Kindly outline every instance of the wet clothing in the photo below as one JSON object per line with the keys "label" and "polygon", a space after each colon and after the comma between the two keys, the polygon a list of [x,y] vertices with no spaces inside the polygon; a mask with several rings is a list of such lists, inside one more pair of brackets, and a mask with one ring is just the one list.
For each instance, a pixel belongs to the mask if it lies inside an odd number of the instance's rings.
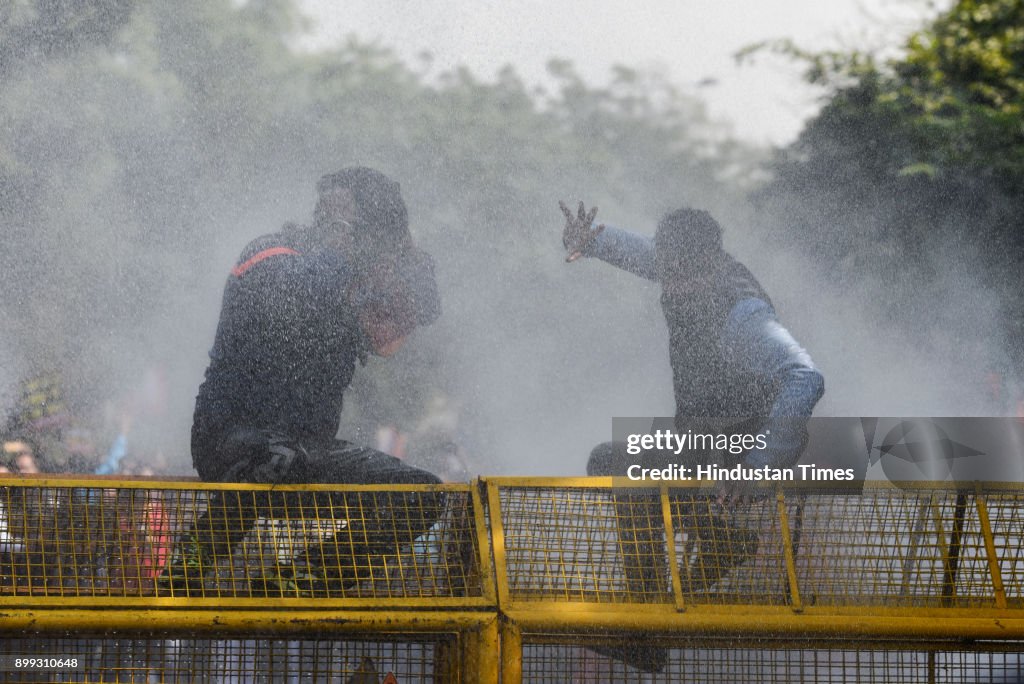
{"label": "wet clothing", "polygon": [[[426,322],[439,311],[431,261],[422,251],[413,257],[426,292],[410,293],[406,286],[389,301],[392,271],[366,269],[358,276],[339,252],[305,243],[303,231],[296,228],[257,238],[244,249],[225,285],[221,315],[206,374],[196,400],[192,436],[193,463],[200,476],[207,481],[268,483],[409,484],[440,484],[439,478],[383,453],[336,439],[344,396],[358,362],[370,349],[352,302],[366,302],[391,315],[386,303],[396,301],[395,310],[411,312],[398,325],[402,331],[414,326],[413,315]],[[210,559],[228,557],[260,517],[273,517],[275,507],[285,504],[344,518],[347,526],[301,553],[293,562],[321,567],[344,586],[359,579],[352,569],[369,567],[367,557],[390,552],[426,532],[441,516],[445,498],[441,492],[306,492],[284,495],[223,492],[212,495],[205,513],[182,538],[191,540],[191,554],[208,560],[198,567],[211,567]],[[167,574],[171,584],[184,577],[188,585],[189,561],[180,553]],[[326,558],[324,549],[344,550],[345,558]],[[366,282],[381,284],[380,289],[365,293]]]}
{"label": "wet clothing", "polygon": [[[219,324],[208,367],[196,401],[192,439],[193,463],[204,480],[268,482],[403,483],[437,483],[438,478],[367,448],[364,458],[335,463],[328,455],[350,450],[351,445],[335,439],[340,419],[343,394],[352,379],[357,361],[369,351],[356,312],[348,302],[366,298],[352,269],[339,252],[307,243],[300,229],[282,231],[258,238],[244,249],[226,282]],[[274,452],[274,441],[287,442],[294,459],[280,464],[281,455]]]}
{"label": "wet clothing", "polygon": [[[770,299],[747,268],[724,253],[712,280],[678,295],[663,287],[661,304],[669,332],[669,351],[676,407],[672,426],[656,425],[651,429],[674,427],[677,432],[764,435],[766,446],[732,458],[742,458],[747,466],[789,466],[798,459],[806,443],[806,422],[823,391],[822,377],[807,354],[777,320]],[[691,595],[714,587],[757,552],[759,535],[721,514],[706,493],[674,493],[672,509],[688,539],[699,542],[699,554],[679,569],[683,594]],[[626,588],[634,601],[665,601],[670,593],[667,558],[663,512],[657,489],[616,491],[612,496]],[[654,241],[608,226],[584,252],[647,279],[657,281]],[[721,453],[684,452],[683,456],[653,450],[630,456],[623,442],[598,444],[588,459],[588,475],[623,476],[632,464],[654,468],[689,460],[691,465],[718,461]],[[660,672],[668,661],[665,649],[640,641],[627,641],[608,654],[647,672]]]}
{"label": "wet clothing", "polygon": [[[275,509],[317,511],[319,515],[346,519],[346,526],[300,553],[293,563],[321,568],[346,584],[361,579],[357,574],[370,568],[369,558],[389,553],[426,533],[443,514],[444,493],[416,491],[394,492],[309,492],[240,494],[228,491],[212,496],[207,512],[193,528],[203,531],[207,554],[213,558],[229,557],[234,549],[246,536],[258,518]],[[267,429],[238,428],[230,432],[221,443],[229,467],[221,476],[221,481],[292,484],[313,483],[370,484],[437,484],[441,481],[431,473],[409,466],[399,459],[370,448],[335,439],[328,447],[307,447],[285,434]]]}
{"label": "wet clothing", "polygon": [[334,440],[341,415],[343,394],[352,378],[357,360],[367,351],[354,310],[348,304],[348,289],[354,286],[352,270],[337,251],[303,246],[294,233],[279,232],[253,240],[243,251],[225,286],[220,319],[207,370],[196,400],[192,445],[194,465],[203,479],[219,480],[228,466],[224,450],[217,448],[229,432],[239,427],[276,430],[311,447],[327,448]]}
{"label": "wet clothing", "polygon": [[[676,405],[675,429],[702,431],[704,419],[743,417],[723,430],[716,421],[713,431],[748,434],[765,433],[766,447],[747,452],[745,465],[783,467],[795,463],[806,443],[806,421],[824,390],[823,378],[808,355],[778,321],[767,294],[747,268],[727,255],[711,288],[701,298],[671,297],[663,293],[661,301],[670,337],[670,361]],[[654,240],[608,226],[591,245],[586,253],[644,278],[656,281]],[[633,456],[623,467],[637,461]]]}

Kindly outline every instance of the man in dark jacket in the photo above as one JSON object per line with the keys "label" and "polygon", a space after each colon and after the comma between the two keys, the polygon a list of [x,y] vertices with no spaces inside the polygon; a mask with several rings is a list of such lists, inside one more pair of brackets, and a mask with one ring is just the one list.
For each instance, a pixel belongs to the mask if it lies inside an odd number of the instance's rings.
{"label": "man in dark jacket", "polygon": [[[206,374],[196,400],[192,434],[193,463],[205,481],[266,483],[439,484],[440,479],[381,452],[336,439],[344,394],[359,360],[371,353],[386,357],[395,353],[415,327],[431,323],[441,313],[431,257],[413,245],[399,185],[375,170],[356,166],[321,178],[312,225],[286,225],[281,231],[255,239],[243,251],[225,284],[221,315]],[[291,504],[327,513],[358,508],[362,514],[345,519],[344,529],[261,580],[263,588],[285,594],[338,594],[368,572],[368,557],[393,551],[426,531],[440,517],[443,500],[441,493],[403,492],[359,497],[323,494],[291,498]],[[213,496],[206,512],[182,541],[180,551],[163,576],[162,589],[176,595],[202,594],[202,576],[241,543],[257,518],[285,498],[254,500],[235,493]]]}
{"label": "man in dark jacket", "polygon": [[[562,238],[570,261],[588,255],[661,284],[661,305],[669,333],[669,355],[675,399],[675,433],[742,435],[760,436],[760,446],[742,455],[742,465],[751,468],[786,468],[797,461],[807,442],[807,420],[824,391],[823,379],[810,358],[778,320],[769,297],[748,269],[723,250],[721,226],[706,211],[684,208],[669,213],[660,220],[653,240],[614,228],[593,225],[596,208],[587,213],[582,202],[575,216],[564,204],[560,205],[567,221]],[[683,592],[692,593],[707,590],[757,551],[757,532],[739,527],[715,511],[716,505],[735,506],[753,494],[747,483],[721,482],[713,501],[695,499],[680,508],[688,520],[688,532],[700,540],[701,552],[693,566],[682,572]],[[629,590],[640,601],[665,595],[663,524],[659,503],[643,493],[616,495],[620,543]],[[690,452],[689,460],[654,450],[631,456],[622,442],[601,443],[591,454],[587,468],[589,475],[624,476],[632,464],[654,469],[675,462],[690,466],[715,463],[721,453]],[[627,646],[608,653],[649,671],[659,671],[665,664],[664,649]]]}

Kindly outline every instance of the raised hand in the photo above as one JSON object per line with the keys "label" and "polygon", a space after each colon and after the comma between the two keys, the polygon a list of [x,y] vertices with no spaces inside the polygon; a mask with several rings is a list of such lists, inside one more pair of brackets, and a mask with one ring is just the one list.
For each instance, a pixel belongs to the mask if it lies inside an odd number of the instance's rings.
{"label": "raised hand", "polygon": [[580,201],[576,216],[561,200],[559,206],[566,219],[566,223],[563,233],[563,244],[567,251],[566,262],[572,262],[579,258],[587,248],[605,228],[603,224],[593,227],[593,222],[597,212],[596,206],[587,212],[583,202]]}

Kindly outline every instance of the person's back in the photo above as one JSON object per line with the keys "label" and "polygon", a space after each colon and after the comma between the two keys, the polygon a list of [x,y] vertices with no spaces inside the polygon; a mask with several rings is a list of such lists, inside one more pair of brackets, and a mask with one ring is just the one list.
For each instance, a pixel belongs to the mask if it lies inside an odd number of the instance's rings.
{"label": "person's back", "polygon": [[342,408],[342,397],[353,376],[359,357],[367,352],[355,313],[347,298],[353,283],[352,269],[341,254],[302,242],[294,229],[259,237],[244,249],[225,286],[220,320],[204,381],[199,389],[194,412],[192,452],[196,469],[204,479],[217,479],[226,465],[218,446],[226,437],[229,430],[244,426],[277,430],[309,445],[328,445],[335,437]]}
{"label": "person's back", "polygon": [[[824,390],[824,380],[807,353],[780,323],[768,296],[749,270],[722,249],[722,228],[707,212],[684,208],[668,213],[660,220],[654,240],[620,230],[590,227],[596,210],[586,215],[581,204],[578,218],[562,206],[568,222],[562,239],[573,261],[579,256],[592,256],[661,285],[661,306],[669,332],[669,356],[675,399],[675,431],[699,431],[709,425],[731,434],[764,434],[766,445],[743,454],[744,466],[789,466],[797,460],[806,443],[806,422]],[[614,457],[606,447],[588,465],[589,475],[621,475],[637,458],[616,447]],[[663,454],[651,453],[650,467],[656,467]]]}
{"label": "person's back", "polygon": [[[193,462],[202,479],[225,482],[375,484],[439,484],[437,477],[370,448],[337,439],[343,397],[359,359],[370,353],[385,357],[394,353],[416,327],[432,323],[441,313],[431,257],[413,245],[398,184],[370,168],[352,167],[321,178],[313,223],[308,226],[289,225],[281,231],[256,239],[245,248],[231,271],[224,290],[222,311],[206,375],[197,397],[193,427]],[[280,595],[308,592],[338,595],[358,580],[354,559],[383,554],[427,531],[440,516],[445,497],[438,491],[407,491],[369,497],[354,510],[365,510],[360,519],[346,521],[334,544],[322,541],[261,579],[263,589]],[[203,575],[232,554],[259,516],[273,506],[268,498],[227,493],[213,497],[205,514],[180,541],[179,551],[162,577],[161,588],[173,594],[202,594]],[[351,510],[355,502],[328,492],[325,499],[305,497],[297,503],[327,510]]]}
{"label": "person's back", "polygon": [[[567,221],[562,240],[571,260],[590,255],[661,285],[661,305],[669,333],[669,356],[675,399],[674,431],[680,433],[723,435],[729,444],[737,437],[760,437],[762,445],[728,457],[746,467],[785,466],[797,461],[806,443],[806,422],[823,392],[823,379],[808,355],[777,320],[771,300],[751,272],[723,250],[721,226],[706,212],[682,207],[660,219],[654,240],[623,231],[592,225],[597,209],[586,212],[582,202],[576,217],[562,204]],[[731,522],[726,509],[750,500],[752,492],[745,483],[718,483],[716,497],[694,496],[674,503],[688,538],[700,541],[700,553],[692,565],[681,568],[682,592],[692,594],[707,591],[757,552],[758,532]],[[666,557],[663,515],[655,490],[613,494],[626,586],[639,603],[670,591],[662,559]],[[661,469],[673,461],[690,468],[713,464],[724,455],[721,449],[692,449],[682,455],[653,449],[631,454],[624,442],[605,442],[592,449],[587,465],[587,475],[624,476],[631,465]],[[646,671],[659,672],[667,663],[667,651],[646,643],[627,643],[596,650]]]}

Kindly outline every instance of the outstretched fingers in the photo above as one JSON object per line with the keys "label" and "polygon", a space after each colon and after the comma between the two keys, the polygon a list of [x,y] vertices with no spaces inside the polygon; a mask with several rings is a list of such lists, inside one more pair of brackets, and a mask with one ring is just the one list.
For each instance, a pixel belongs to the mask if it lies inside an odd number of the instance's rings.
{"label": "outstretched fingers", "polygon": [[571,223],[575,220],[573,215],[571,211],[565,204],[562,200],[559,200],[559,206],[564,216],[566,217],[567,221]]}
{"label": "outstretched fingers", "polygon": [[559,206],[566,219],[566,223],[563,233],[563,244],[568,253],[566,261],[571,262],[581,257],[586,249],[604,229],[604,224],[594,227],[593,223],[599,208],[595,206],[588,211],[584,202],[580,201],[575,213],[567,207],[563,201],[559,201]]}

